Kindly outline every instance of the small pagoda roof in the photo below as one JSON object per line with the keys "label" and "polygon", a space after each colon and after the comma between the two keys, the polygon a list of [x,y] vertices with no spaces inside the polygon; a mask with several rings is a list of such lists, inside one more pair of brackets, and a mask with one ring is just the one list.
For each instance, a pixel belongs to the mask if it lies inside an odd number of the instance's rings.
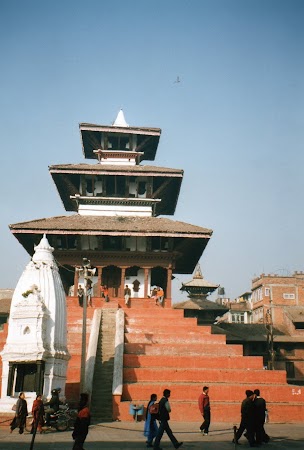
{"label": "small pagoda roof", "polygon": [[29,221],[10,225],[10,229],[29,254],[32,254],[33,246],[37,241],[37,236],[48,235],[63,235],[130,236],[155,236],[177,238],[184,238],[187,240],[181,239],[180,246],[176,248],[176,273],[188,273],[193,270],[205,248],[212,234],[212,230],[178,221],[175,221],[165,218],[126,216],[88,216],[75,214],[68,216],[60,216]]}
{"label": "small pagoda roof", "polygon": [[209,289],[211,292],[220,286],[218,284],[214,284],[204,279],[203,275],[202,274],[201,269],[199,264],[197,264],[197,265],[194,272],[193,279],[188,282],[184,283],[182,283],[182,287],[181,290],[191,291],[195,292],[196,289],[202,289],[206,288],[205,290]]}
{"label": "small pagoda roof", "polygon": [[204,298],[190,298],[185,301],[173,304],[173,308],[177,309],[192,310],[209,310],[216,311],[220,314],[223,314],[229,310],[227,307],[217,304],[215,302],[208,300]]}
{"label": "small pagoda roof", "polygon": [[[64,164],[60,165],[53,165],[48,168],[62,200],[64,206],[67,211],[71,211],[78,212],[77,204],[69,197],[79,195],[80,175],[131,176],[142,176],[158,178],[159,179],[163,178],[166,185],[166,189],[159,189],[157,196],[161,201],[155,208],[155,215],[173,215],[175,211],[178,198],[183,177],[183,170],[160,167],[148,166],[135,166],[92,164]],[[90,200],[96,200],[101,197],[89,196]]]}
{"label": "small pagoda roof", "polygon": [[[103,133],[113,133],[120,134],[137,135],[137,147],[136,151],[144,153],[139,156],[139,160],[154,160],[159,142],[161,132],[161,128],[123,126],[121,121],[115,122],[114,125],[102,125],[86,123],[80,123],[79,125],[81,136],[83,152],[85,158],[93,159],[97,159],[98,157],[94,151],[99,149]],[[115,125],[116,122],[119,126]]]}

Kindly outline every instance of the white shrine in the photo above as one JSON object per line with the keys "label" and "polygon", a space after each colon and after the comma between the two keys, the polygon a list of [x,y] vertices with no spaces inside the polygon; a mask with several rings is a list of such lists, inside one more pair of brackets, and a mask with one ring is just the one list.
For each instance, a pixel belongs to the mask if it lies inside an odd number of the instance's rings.
{"label": "white shrine", "polygon": [[10,400],[18,395],[20,391],[24,391],[27,397],[35,397],[36,393],[42,393],[44,397],[50,397],[52,389],[60,387],[64,396],[67,366],[70,357],[67,347],[66,298],[58,268],[53,256],[53,250],[44,234],[39,244],[34,248],[35,252],[20,278],[13,295],[10,312],[8,332],[6,343],[1,354],[3,367],[0,409],[6,404],[10,404]]}

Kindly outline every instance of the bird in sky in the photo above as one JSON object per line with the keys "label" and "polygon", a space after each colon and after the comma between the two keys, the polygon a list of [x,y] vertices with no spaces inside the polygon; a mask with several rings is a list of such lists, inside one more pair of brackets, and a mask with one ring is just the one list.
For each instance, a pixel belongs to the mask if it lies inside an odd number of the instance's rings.
{"label": "bird in sky", "polygon": [[175,81],[174,80],[174,85],[176,83],[180,83],[180,81],[181,81],[179,76],[178,75]]}

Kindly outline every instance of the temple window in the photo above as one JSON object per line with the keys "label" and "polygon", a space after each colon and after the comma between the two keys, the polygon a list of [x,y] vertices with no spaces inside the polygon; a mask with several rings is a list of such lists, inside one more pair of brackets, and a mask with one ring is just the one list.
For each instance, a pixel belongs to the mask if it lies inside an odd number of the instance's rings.
{"label": "temple window", "polygon": [[77,247],[77,237],[75,236],[57,236],[57,243],[56,247],[59,249],[76,249]]}
{"label": "temple window", "polygon": [[103,249],[107,251],[120,250],[122,250],[122,237],[120,236],[104,236],[103,239]]}
{"label": "temple window", "polygon": [[90,235],[85,235],[81,236],[81,250],[98,250],[99,246],[98,239],[96,236]]}
{"label": "temple window", "polygon": [[140,237],[127,237],[125,238],[125,242],[124,249],[127,251],[146,251],[146,237],[142,236],[138,236]]}
{"label": "temple window", "polygon": [[110,176],[106,178],[106,194],[104,194],[108,197],[125,197],[126,191],[126,182],[125,177],[121,176]]}
{"label": "temple window", "polygon": [[116,134],[108,134],[108,149],[117,150],[129,150],[130,148],[130,140],[129,135],[124,135],[126,134],[121,135],[114,133]]}
{"label": "temple window", "polygon": [[103,190],[102,178],[101,176],[97,176],[96,178],[95,176],[94,191],[94,196],[102,196]]}
{"label": "temple window", "polygon": [[140,197],[146,197],[147,184],[146,180],[138,180],[137,189],[137,196]]}
{"label": "temple window", "polygon": [[169,249],[169,240],[167,237],[153,236],[155,237],[151,237],[151,250],[154,251],[168,251]]}
{"label": "temple window", "polygon": [[86,194],[89,195],[93,195],[94,187],[93,178],[91,177],[87,177],[85,178],[86,184]]}

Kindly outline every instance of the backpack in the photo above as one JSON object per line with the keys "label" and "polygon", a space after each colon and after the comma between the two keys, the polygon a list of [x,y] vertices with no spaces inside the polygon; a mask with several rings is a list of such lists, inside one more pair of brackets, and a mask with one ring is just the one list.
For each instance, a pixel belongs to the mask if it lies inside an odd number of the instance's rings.
{"label": "backpack", "polygon": [[158,415],[159,413],[159,403],[154,403],[150,405],[149,408],[149,413],[151,414]]}

